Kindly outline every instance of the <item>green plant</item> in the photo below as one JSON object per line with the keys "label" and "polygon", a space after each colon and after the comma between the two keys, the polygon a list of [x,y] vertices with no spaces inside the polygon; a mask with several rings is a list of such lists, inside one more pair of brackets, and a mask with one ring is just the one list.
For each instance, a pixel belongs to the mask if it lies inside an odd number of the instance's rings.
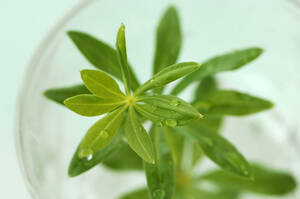
{"label": "green plant", "polygon": [[[180,51],[182,39],[179,18],[175,7],[169,7],[163,16],[158,26],[153,72],[153,77],[146,82],[140,85],[127,60],[125,36],[125,26],[121,25],[117,35],[116,49],[97,39],[85,33],[73,31],[67,33],[81,52],[90,62],[94,66],[101,70],[81,70],[81,77],[84,84],[70,87],[49,89],[44,93],[46,97],[63,105],[78,114],[90,117],[108,113],[90,128],[76,150],[69,168],[69,177],[75,177],[87,171],[100,163],[108,168],[119,171],[138,170],[145,171],[148,186],[122,196],[121,199],[195,199],[213,199],[217,198],[228,199],[239,198],[242,193],[249,192],[271,195],[283,195],[295,189],[296,183],[293,177],[286,173],[265,168],[255,164],[250,164],[232,144],[220,134],[220,130],[224,116],[243,116],[252,114],[272,108],[273,104],[267,100],[236,91],[219,89],[215,76],[217,73],[239,69],[254,60],[262,54],[263,50],[255,47],[240,50],[212,58],[204,62],[201,66],[197,63],[193,62],[176,63]],[[218,165],[221,169],[199,175],[193,171],[195,167],[205,156]],[[193,100],[190,104],[176,96],[194,81],[198,84]],[[163,95],[165,85],[183,77],[172,90],[170,95]],[[203,182],[213,183],[217,189],[207,190],[201,186]],[[143,123],[149,120],[153,122],[149,133],[145,130]],[[116,81],[109,74],[123,82],[125,93],[121,91]]]}

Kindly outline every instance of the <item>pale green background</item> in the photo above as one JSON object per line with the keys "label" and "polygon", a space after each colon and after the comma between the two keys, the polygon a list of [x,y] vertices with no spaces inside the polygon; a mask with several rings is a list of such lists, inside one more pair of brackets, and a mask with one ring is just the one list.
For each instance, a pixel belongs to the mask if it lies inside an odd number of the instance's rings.
{"label": "pale green background", "polygon": [[0,0],[0,62],[1,66],[0,88],[1,92],[0,105],[0,153],[1,157],[0,164],[0,198],[13,199],[30,199],[29,195],[25,187],[17,161],[15,153],[14,138],[14,126],[16,98],[23,78],[23,74],[31,57],[38,45],[47,33],[66,12],[80,0]]}

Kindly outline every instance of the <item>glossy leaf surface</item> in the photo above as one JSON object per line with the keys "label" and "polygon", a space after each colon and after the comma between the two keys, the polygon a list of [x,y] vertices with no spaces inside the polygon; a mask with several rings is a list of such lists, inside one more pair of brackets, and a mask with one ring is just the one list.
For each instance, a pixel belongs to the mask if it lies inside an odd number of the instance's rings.
{"label": "glossy leaf surface", "polygon": [[220,72],[230,71],[238,69],[254,60],[262,54],[263,50],[260,48],[253,47],[255,48],[249,48],[236,51],[226,54],[214,57],[215,58],[210,59],[201,65],[201,66],[198,70],[182,79],[176,86],[172,91],[172,94],[176,95],[178,94],[189,85],[194,81],[198,81],[204,78],[205,77],[210,76],[216,74]]}
{"label": "glossy leaf surface", "polygon": [[154,126],[153,127],[150,132],[152,141],[154,143],[155,155],[155,164],[150,164],[145,162],[145,166],[144,164],[146,175],[147,183],[150,194],[153,199],[159,198],[168,199],[172,199],[173,194],[175,186],[175,176],[172,156],[169,148],[165,139],[161,128]]}
{"label": "glossy leaf surface", "polygon": [[125,25],[124,27],[123,23],[119,29],[117,36],[117,40],[116,45],[119,62],[121,67],[122,79],[124,83],[126,93],[129,94],[130,92],[130,82],[131,78],[129,72],[129,68],[127,60],[126,40],[125,37]]}
{"label": "glossy leaf surface", "polygon": [[118,100],[120,99],[102,99],[94,95],[82,94],[83,95],[79,95],[69,98],[64,102],[66,106],[67,107],[74,112],[83,116],[97,116],[111,111],[123,104],[125,102]]}
{"label": "glossy leaf surface", "polygon": [[248,115],[269,109],[273,107],[273,105],[271,102],[261,98],[256,97],[243,93],[237,91],[227,90],[218,90],[208,94],[199,101],[192,105],[199,111],[205,114],[217,116],[227,115],[240,116]]}
{"label": "glossy leaf surface", "polygon": [[148,134],[140,122],[139,123],[138,117],[133,107],[129,107],[127,119],[125,125],[125,134],[128,141],[129,146],[144,160],[149,163],[154,164],[155,161],[153,148],[151,140]]}
{"label": "glossy leaf surface", "polygon": [[105,73],[100,71],[94,70],[82,70],[81,73],[81,77],[87,88],[94,94],[100,98],[114,98],[123,99],[124,95],[121,91],[116,81],[111,77]]}
{"label": "glossy leaf surface", "polygon": [[236,148],[227,140],[219,135],[215,132],[204,129],[194,124],[193,126],[189,126],[178,130],[180,133],[193,139],[198,142],[201,148],[208,158],[210,159],[222,168],[235,174],[243,177],[252,178],[252,173],[251,168],[248,162]]}
{"label": "glossy leaf surface", "polygon": [[155,95],[153,96],[145,96],[138,98],[138,101],[144,104],[136,104],[136,108],[139,113],[150,120],[154,122],[160,123],[160,125],[166,125],[171,127],[185,125],[201,118],[202,116],[194,107],[183,100],[175,96],[169,95]]}
{"label": "glossy leaf surface", "polygon": [[83,139],[81,144],[80,145],[80,149],[78,153],[79,158],[84,158],[89,156],[105,147],[106,145],[110,143],[114,136],[116,132],[119,128],[121,124],[123,119],[123,115],[126,107],[122,107],[108,114],[93,125],[88,131]]}
{"label": "glossy leaf surface", "polygon": [[101,163],[119,150],[121,141],[121,136],[119,132],[118,132],[111,142],[105,147],[102,149],[94,153],[91,159],[85,158],[79,158],[78,154],[80,150],[80,145],[78,146],[76,151],[73,156],[72,160],[69,166],[68,173],[69,177],[75,177],[87,171]]}
{"label": "glossy leaf surface", "polygon": [[197,63],[193,62],[182,62],[184,63],[175,64],[167,67],[162,70],[154,75],[151,79],[146,82],[140,87],[136,90],[135,95],[140,95],[144,93],[145,91],[156,88],[160,88],[168,84],[169,83],[178,79],[198,69],[201,66]]}
{"label": "glossy leaf surface", "polygon": [[166,12],[164,14],[158,26],[156,36],[156,46],[154,62],[154,74],[158,73],[160,71],[165,67],[176,63],[177,59],[179,55],[182,41],[182,37],[181,33],[179,17],[176,8],[172,6],[168,8]]}

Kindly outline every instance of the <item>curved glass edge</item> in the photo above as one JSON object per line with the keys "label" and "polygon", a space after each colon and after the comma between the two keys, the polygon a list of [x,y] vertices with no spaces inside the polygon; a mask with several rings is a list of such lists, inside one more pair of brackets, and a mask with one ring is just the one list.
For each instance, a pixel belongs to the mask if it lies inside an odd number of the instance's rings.
{"label": "curved glass edge", "polygon": [[88,6],[92,4],[96,0],[82,0],[72,8],[60,19],[56,25],[52,28],[48,32],[45,37],[39,45],[34,54],[30,60],[26,70],[20,87],[18,93],[16,107],[14,127],[14,138],[16,154],[18,162],[19,167],[21,171],[26,186],[32,199],[39,199],[38,194],[34,191],[33,186],[30,182],[29,178],[30,179],[24,163],[25,161],[23,156],[21,155],[23,150],[22,137],[22,117],[24,108],[24,104],[22,100],[26,93],[31,80],[30,80],[32,75],[36,70],[37,64],[43,52],[43,49],[46,49],[49,45],[55,38],[61,29],[75,16],[83,10]]}

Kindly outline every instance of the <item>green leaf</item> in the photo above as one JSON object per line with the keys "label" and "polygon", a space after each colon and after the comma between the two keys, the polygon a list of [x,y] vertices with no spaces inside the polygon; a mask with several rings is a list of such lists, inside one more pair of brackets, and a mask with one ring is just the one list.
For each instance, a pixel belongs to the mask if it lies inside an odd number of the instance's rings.
{"label": "green leaf", "polygon": [[91,159],[85,158],[79,158],[78,154],[80,150],[80,145],[78,146],[76,151],[74,154],[68,169],[68,175],[71,177],[75,177],[89,170],[95,166],[96,166],[114,154],[119,151],[121,140],[121,134],[122,133],[118,132],[111,142],[105,147],[102,149],[94,153]]}
{"label": "green leaf", "polygon": [[156,46],[154,62],[154,74],[158,73],[160,71],[165,67],[176,63],[177,59],[179,55],[182,42],[182,37],[181,33],[179,17],[176,9],[173,5],[167,9],[162,18],[158,26],[156,36]]}
{"label": "green leaf", "polygon": [[208,191],[199,189],[194,189],[193,192],[193,199],[236,199],[238,198],[240,194],[236,191],[228,190],[212,191]]}
{"label": "green leaf", "polygon": [[123,118],[123,114],[124,112],[127,108],[127,106],[123,106],[105,116],[105,117],[101,119],[92,126],[88,131],[82,141],[80,145],[80,149],[78,153],[79,158],[83,158],[87,157],[91,155],[97,151],[100,150],[110,143],[114,136],[116,132],[119,128],[122,122]]}
{"label": "green leaf", "polygon": [[156,74],[149,80],[146,82],[136,90],[135,95],[140,95],[144,93],[145,91],[156,88],[160,88],[171,82],[176,80],[198,69],[201,66],[197,63],[193,62],[182,62],[184,63],[175,64],[167,67],[162,70]]}
{"label": "green leaf", "polygon": [[266,168],[256,165],[252,166],[254,181],[248,180],[244,178],[239,177],[223,171],[221,170],[217,170],[204,175],[197,178],[200,182],[205,182],[209,181],[222,187],[240,191],[245,191],[263,194],[270,195],[281,195],[286,194],[295,190],[297,185],[294,177],[289,174],[284,172]]}
{"label": "green leaf", "polygon": [[66,106],[67,107],[74,112],[83,116],[97,116],[111,111],[115,109],[121,105],[124,104],[124,101],[120,101],[119,99],[102,99],[96,96],[87,94],[84,94],[75,96],[69,98],[64,102]]}
{"label": "green leaf", "polygon": [[153,126],[150,132],[155,151],[155,164],[150,164],[145,162],[144,166],[145,168],[147,183],[151,198],[155,199],[156,198],[171,199],[174,191],[175,183],[175,172],[174,170],[172,156],[163,134],[162,129],[155,126]]}
{"label": "green leaf", "polygon": [[[80,51],[87,59],[94,66],[99,69],[110,74],[115,77],[121,80],[122,80],[122,78],[118,57],[116,50],[111,47],[107,44],[95,38],[88,34],[82,32],[74,31],[70,31],[69,30],[68,35],[72,40]],[[131,68],[128,70],[130,71],[131,81],[131,88],[134,90],[139,87],[139,84],[137,79]]]}
{"label": "green leaf", "polygon": [[257,48],[253,47],[255,48],[249,48],[236,51],[226,54],[215,57],[205,62],[198,70],[182,79],[171,92],[172,94],[177,95],[189,85],[193,82],[201,80],[205,77],[213,75],[220,72],[230,71],[238,69],[254,60],[262,54],[263,50],[261,48]]}
{"label": "green leaf", "polygon": [[150,138],[148,134],[142,125],[138,120],[138,117],[133,107],[131,105],[129,108],[126,124],[125,122],[125,135],[128,141],[129,146],[144,160],[149,163],[154,164],[154,155],[152,143]]}
{"label": "green leaf", "polygon": [[[213,92],[217,91],[218,87],[218,86],[217,82],[215,78],[211,76],[209,76],[202,79],[197,88],[196,91],[194,98],[194,102],[193,104],[201,100],[207,96],[212,92]],[[205,115],[205,117],[200,120],[197,120],[197,125],[212,131],[219,132],[223,122],[223,118],[221,116],[217,116]]]}
{"label": "green leaf", "polygon": [[122,24],[118,31],[116,45],[119,62],[121,67],[122,79],[124,83],[125,87],[126,94],[129,95],[130,93],[130,82],[131,78],[129,72],[129,67],[127,61],[126,41],[125,36],[125,28],[124,24]]}
{"label": "green leaf", "polygon": [[178,130],[183,135],[191,138],[198,142],[201,148],[208,158],[210,159],[222,168],[237,175],[245,177],[252,178],[252,173],[251,168],[249,164],[239,151],[227,140],[216,133],[200,127],[195,124],[189,126]]}
{"label": "green leaf", "polygon": [[147,188],[141,188],[143,189],[139,189],[135,191],[125,194],[125,195],[120,197],[119,199],[150,199],[148,195],[148,192]]}
{"label": "green leaf", "polygon": [[242,116],[251,114],[266,110],[272,108],[273,104],[271,102],[261,98],[256,97],[243,93],[235,91],[227,90],[220,90],[209,93],[201,100],[192,105],[199,111],[205,114],[219,116],[225,115]]}
{"label": "green leaf", "polygon": [[45,96],[49,99],[54,101],[62,105],[64,105],[64,101],[69,98],[77,95],[84,94],[91,94],[91,92],[82,84],[83,85],[78,85],[67,87],[59,88],[55,88],[49,89],[44,92],[44,96]]}
{"label": "green leaf", "polygon": [[111,169],[123,171],[136,170],[143,170],[143,162],[141,158],[128,146],[128,144],[123,141],[118,144],[121,146],[119,146],[117,151],[106,159],[103,163],[105,166]]}
{"label": "green leaf", "polygon": [[204,78],[203,78],[196,89],[194,99],[194,101],[198,101],[202,99],[205,96],[209,94],[209,93],[214,91],[217,90],[218,84],[217,86],[217,82],[215,78],[211,76],[209,76]]}
{"label": "green leaf", "polygon": [[105,73],[100,71],[94,70],[82,70],[81,73],[81,77],[83,81],[87,87],[92,93],[101,98],[115,98],[124,99],[124,95],[120,89],[116,81],[108,75]]}
{"label": "green leaf", "polygon": [[214,116],[206,115],[200,120],[198,120],[194,123],[197,123],[197,126],[201,126],[199,127],[206,129],[210,131],[217,132],[215,133],[219,132],[222,126],[223,122],[223,118],[218,116]]}
{"label": "green leaf", "polygon": [[140,102],[135,105],[137,111],[143,116],[149,119],[154,122],[160,123],[160,125],[166,125],[171,127],[185,125],[201,118],[202,116],[194,107],[183,100],[175,96],[169,95],[156,95],[152,96],[142,96],[136,99]]}
{"label": "green leaf", "polygon": [[174,128],[167,127],[163,127],[165,137],[172,154],[174,161],[178,170],[183,171],[190,171],[196,164],[199,161],[203,154],[201,149],[198,143],[193,140],[193,139],[183,136],[175,131]]}
{"label": "green leaf", "polygon": [[179,168],[181,168],[182,158],[183,154],[184,140],[185,137],[173,131],[173,128],[167,127],[163,127],[165,138],[170,149],[173,157],[174,161]]}

